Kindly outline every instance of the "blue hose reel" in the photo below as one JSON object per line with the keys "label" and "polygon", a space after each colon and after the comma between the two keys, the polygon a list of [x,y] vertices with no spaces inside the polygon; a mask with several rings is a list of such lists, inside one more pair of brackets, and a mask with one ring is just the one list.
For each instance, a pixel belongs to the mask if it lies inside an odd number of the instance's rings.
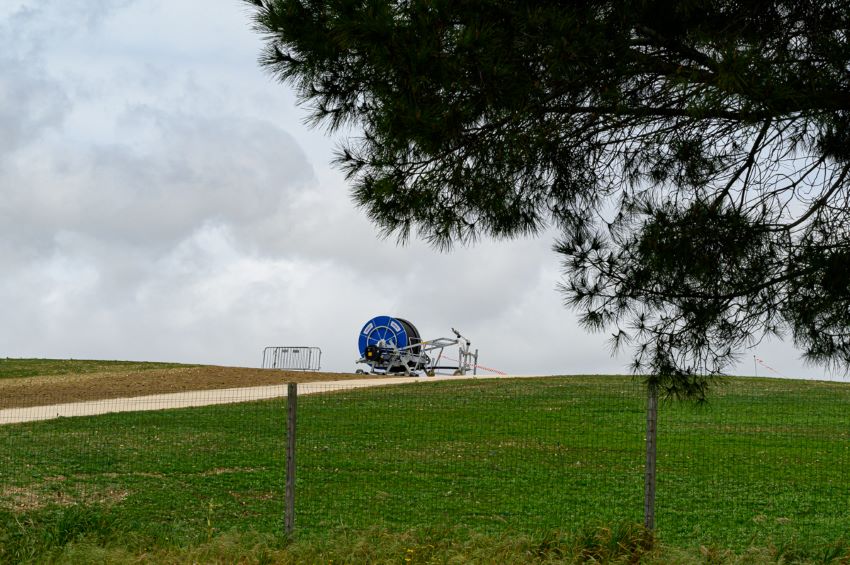
{"label": "blue hose reel", "polygon": [[[470,349],[471,342],[452,327],[455,338],[445,337],[423,340],[415,326],[405,319],[383,315],[370,319],[361,329],[358,340],[360,359],[356,362],[367,364],[372,374],[398,374],[413,375],[423,372],[427,375],[434,376],[436,370],[453,371],[453,375],[463,375],[470,371],[476,373],[478,352]],[[444,349],[457,346],[457,360],[444,355]],[[446,364],[444,360],[453,361],[457,364]],[[366,373],[358,368],[357,373]]]}
{"label": "blue hose reel", "polygon": [[367,363],[374,372],[408,373],[420,370],[430,361],[427,356],[422,354],[420,344],[422,340],[417,329],[409,321],[399,318],[383,315],[374,317],[365,324],[359,333],[358,346],[362,362]]}

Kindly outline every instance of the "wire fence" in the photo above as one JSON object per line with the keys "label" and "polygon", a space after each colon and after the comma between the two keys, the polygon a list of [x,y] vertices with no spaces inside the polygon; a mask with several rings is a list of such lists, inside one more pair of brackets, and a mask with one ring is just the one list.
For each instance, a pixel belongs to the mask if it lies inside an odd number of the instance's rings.
{"label": "wire fence", "polygon": [[[625,377],[566,377],[538,379],[472,379],[365,388],[311,384],[299,384],[295,528],[298,535],[318,535],[333,528],[469,528],[485,532],[559,530],[642,521],[645,453],[646,391],[639,381]],[[70,408],[8,407],[0,411],[0,537],[28,521],[36,523],[55,512],[86,509],[145,536],[190,542],[231,529],[248,529],[278,534],[283,531],[286,428],[285,386],[192,393],[187,408],[175,408],[173,395],[96,403],[91,416],[72,416]],[[735,378],[713,392],[707,405],[662,402],[659,411],[656,522],[660,538],[672,544],[711,544],[740,549],[756,541],[798,538],[831,542],[850,532],[850,388],[847,384]]]}
{"label": "wire fence", "polygon": [[94,540],[126,540],[144,547],[193,546],[225,531],[248,530],[279,536],[283,525],[283,476],[286,399],[258,400],[257,390],[211,390],[183,395],[161,395],[131,399],[114,399],[49,406],[31,406],[38,398],[4,398],[0,418],[0,563],[44,562],[43,551],[88,537]]}
{"label": "wire fence", "polygon": [[[315,385],[310,388],[328,393],[304,399],[299,409],[299,528],[318,531],[340,522],[362,527],[377,523],[399,526],[458,525],[494,531],[506,527],[523,530],[564,529],[642,521],[645,453],[646,391],[635,379],[596,377],[442,383],[377,390],[343,391]],[[715,390],[707,406],[663,401],[659,409],[656,523],[661,538],[676,543],[707,543],[744,547],[754,539],[774,540],[795,537],[832,541],[850,532],[850,489],[845,479],[850,466],[850,388],[844,383],[807,383],[761,379],[736,379]]]}

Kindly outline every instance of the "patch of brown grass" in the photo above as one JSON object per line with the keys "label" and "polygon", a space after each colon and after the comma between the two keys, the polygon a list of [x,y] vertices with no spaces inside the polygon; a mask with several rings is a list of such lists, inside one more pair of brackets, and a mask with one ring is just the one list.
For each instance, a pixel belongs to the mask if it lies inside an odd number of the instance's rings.
{"label": "patch of brown grass", "polygon": [[48,506],[65,506],[97,504],[108,506],[115,505],[126,499],[129,494],[129,490],[114,487],[87,489],[79,493],[71,493],[60,488],[52,488],[48,479],[41,487],[6,487],[0,490],[0,506],[17,513],[38,510]]}
{"label": "patch of brown grass", "polygon": [[124,398],[157,394],[283,384],[294,382],[302,383],[369,378],[368,376],[345,373],[287,371],[281,370],[212,366],[192,366],[174,368],[142,370],[106,371],[93,373],[52,375],[4,379],[0,381],[0,409],[7,408],[28,407],[106,399]]}

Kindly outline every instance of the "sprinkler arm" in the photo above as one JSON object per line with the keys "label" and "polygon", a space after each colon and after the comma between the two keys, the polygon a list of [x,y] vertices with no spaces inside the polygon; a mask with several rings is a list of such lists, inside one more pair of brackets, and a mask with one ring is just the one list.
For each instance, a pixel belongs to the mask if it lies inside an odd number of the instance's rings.
{"label": "sprinkler arm", "polygon": [[470,341],[462,336],[459,331],[454,328],[451,328],[452,332],[455,334],[458,339],[461,339],[465,341],[468,347],[471,343]]}

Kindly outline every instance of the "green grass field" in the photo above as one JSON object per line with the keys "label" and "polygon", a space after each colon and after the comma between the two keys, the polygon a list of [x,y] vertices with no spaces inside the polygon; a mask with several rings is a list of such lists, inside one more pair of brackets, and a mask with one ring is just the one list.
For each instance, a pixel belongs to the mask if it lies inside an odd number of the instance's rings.
{"label": "green grass field", "polygon": [[[172,562],[232,560],[234,555],[253,555],[247,562],[340,562],[452,562],[555,562],[582,558],[581,548],[615,546],[640,537],[621,525],[642,521],[644,399],[640,384],[627,377],[566,377],[528,380],[439,382],[301,396],[299,400],[297,537],[294,545],[283,545],[283,448],[285,444],[285,400],[145,413],[126,413],[0,427],[0,562],[85,562],[106,548],[133,560],[141,554]],[[744,559],[825,562],[846,556],[850,523],[850,387],[846,384],[735,378],[712,394],[708,405],[662,404],[659,420],[657,535],[664,552],[658,562]]]}
{"label": "green grass field", "polygon": [[70,374],[88,374],[112,371],[140,371],[158,369],[164,369],[193,366],[171,363],[142,362],[122,361],[109,361],[37,359],[0,358],[0,379],[63,375]]}

